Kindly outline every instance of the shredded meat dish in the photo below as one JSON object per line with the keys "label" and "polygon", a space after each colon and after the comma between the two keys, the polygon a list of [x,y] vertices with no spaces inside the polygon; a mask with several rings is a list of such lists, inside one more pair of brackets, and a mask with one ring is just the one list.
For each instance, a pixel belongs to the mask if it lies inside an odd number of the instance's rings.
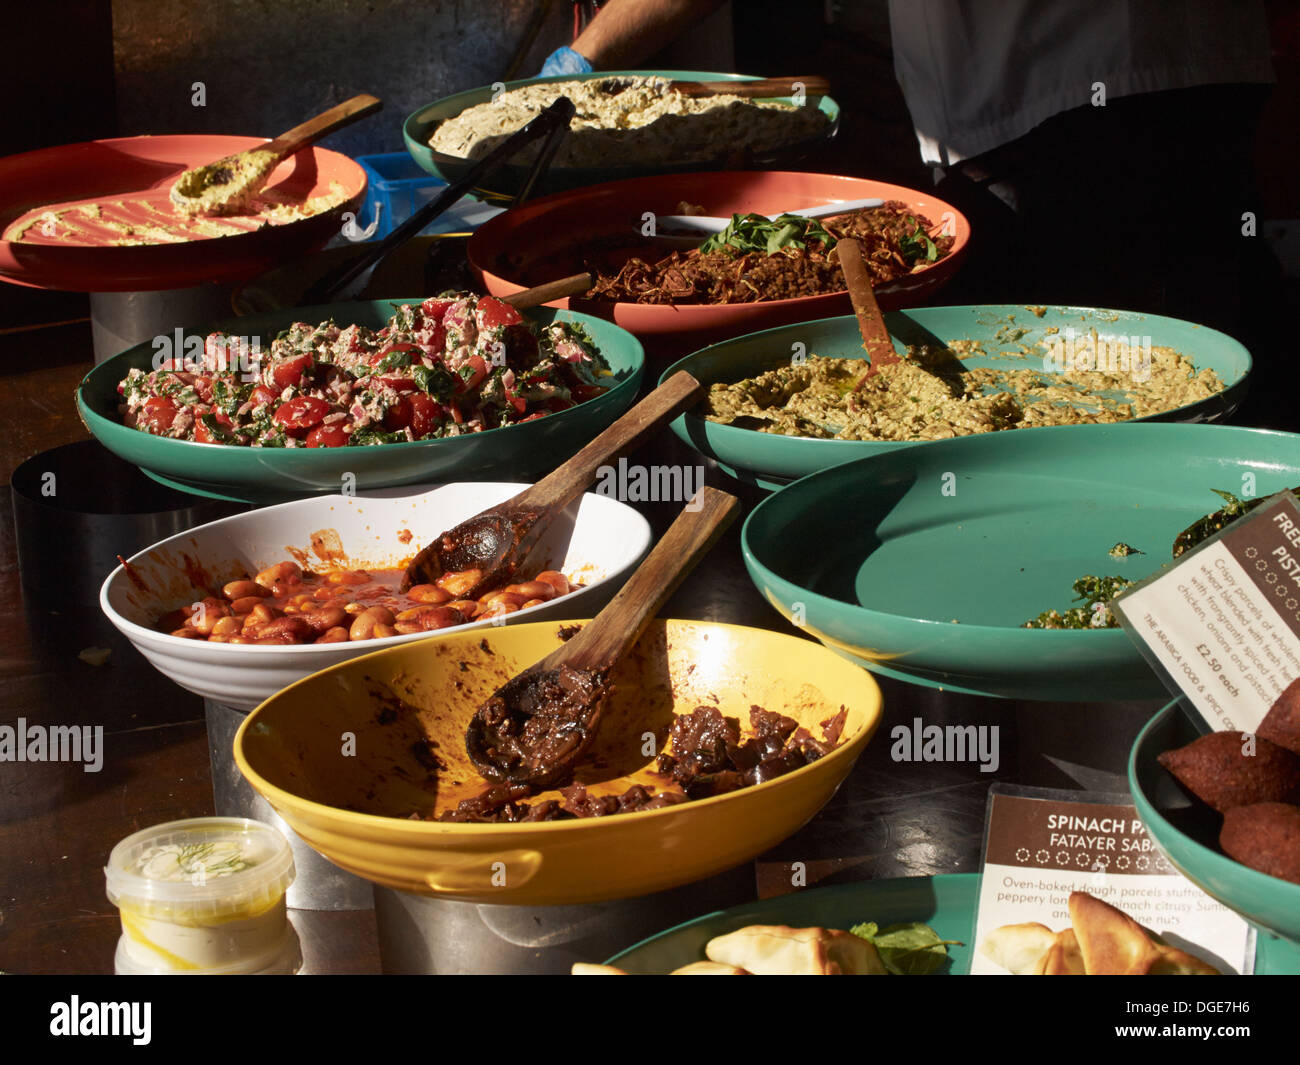
{"label": "shredded meat dish", "polygon": [[724,717],[715,706],[699,706],[688,714],[677,715],[670,729],[668,750],[657,758],[656,769],[665,784],[659,790],[637,783],[619,795],[596,795],[581,783],[572,783],[560,791],[561,798],[529,803],[541,792],[530,786],[493,785],[477,796],[461,801],[456,808],[433,818],[413,813],[412,818],[462,823],[512,823],[594,817],[657,809],[682,802],[719,795],[769,781],[820,759],[839,745],[847,717],[845,708],[820,724],[821,739],[789,717],[754,706],[750,707],[748,737],[743,737],[738,719]]}
{"label": "shredded meat dish", "polygon": [[[617,273],[600,272],[588,299],[657,304],[725,304],[778,300],[845,291],[846,286],[839,265],[832,254],[833,246],[815,238],[802,247],[790,245],[769,253],[725,247],[706,252],[699,249],[674,252],[652,263],[640,257],[629,258]],[[824,228],[836,239],[851,238],[860,241],[874,287],[882,286],[924,268],[950,254],[955,238],[935,231],[934,224],[899,201],[889,201],[881,206],[824,219]]]}

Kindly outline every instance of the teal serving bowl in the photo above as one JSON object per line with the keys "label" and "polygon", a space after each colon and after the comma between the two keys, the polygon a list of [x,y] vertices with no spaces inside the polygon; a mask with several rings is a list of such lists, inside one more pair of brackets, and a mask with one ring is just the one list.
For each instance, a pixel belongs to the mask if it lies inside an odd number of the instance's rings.
{"label": "teal serving bowl", "polygon": [[[1228,419],[1244,399],[1252,359],[1244,346],[1225,334],[1183,320],[1133,312],[1063,306],[1030,309],[1021,305],[981,305],[919,308],[889,312],[883,316],[897,349],[967,340],[980,342],[986,354],[961,357],[967,368],[1041,369],[1045,352],[1038,343],[1069,330],[1084,336],[1094,327],[1102,338],[1132,337],[1181,352],[1199,369],[1214,369],[1226,387],[1212,398],[1138,421],[1214,422]],[[791,437],[709,422],[697,409],[672,422],[673,433],[735,477],[771,490],[801,477],[841,463],[902,448],[934,445],[930,442],[880,442]],[[868,365],[855,316],[843,316],[781,326],[728,340],[701,349],[668,367],[662,379],[686,369],[705,385],[732,383],[790,363],[798,353],[862,360]],[[1039,430],[1011,430],[1013,434]]]}
{"label": "teal serving bowl", "polygon": [[[403,137],[408,152],[421,168],[451,183],[463,176],[472,164],[467,160],[434,151],[428,142],[438,124],[492,98],[494,86],[485,86],[442,98],[415,111],[403,123]],[[614,162],[598,168],[552,167],[540,180],[534,194],[556,192],[614,180],[655,174],[713,170],[729,163],[731,153],[726,145],[720,145],[717,157],[690,164],[667,164],[660,166],[626,166]],[[735,81],[758,80],[752,76],[729,73],[670,70],[625,70],[518,80],[504,83],[505,91],[550,82],[600,79],[623,76],[659,77],[685,81]],[[838,132],[840,108],[833,98],[824,95],[816,103],[828,120],[825,133],[821,138],[789,145],[754,157],[747,162],[754,167],[782,166],[809,156]],[[475,192],[490,197],[512,197],[523,187],[531,166],[504,163]],[[792,99],[776,97],[779,102],[792,103]]]}
{"label": "teal serving bowl", "polygon": [[1172,865],[1192,883],[1263,931],[1300,944],[1300,886],[1247,867],[1220,852],[1217,843],[1222,817],[1186,793],[1156,760],[1162,752],[1188,744],[1204,732],[1195,724],[1192,711],[1181,698],[1160,709],[1135,740],[1128,763],[1129,788],[1140,817],[1149,835]]}
{"label": "teal serving bowl", "polygon": [[[544,418],[464,436],[389,444],[332,448],[258,448],[190,442],[156,436],[124,425],[118,412],[118,385],[132,368],[150,369],[156,349],[151,341],[135,346],[100,364],[84,378],[76,396],[79,413],[90,432],[111,451],[163,484],[201,496],[255,503],[279,502],[308,495],[447,481],[528,480],[549,471],[576,452],[633,404],[644,370],[644,350],[634,336],[611,323],[581,313],[540,308],[525,312],[528,318],[543,325],[555,320],[578,322],[586,328],[611,367],[610,390],[596,398]],[[320,322],[331,318],[340,325],[361,324],[377,329],[388,320],[396,303],[420,303],[423,297],[302,307],[247,316],[203,328],[200,336],[219,329],[241,336],[260,338],[263,352],[280,331],[295,322]]]}
{"label": "teal serving bowl", "polygon": [[[1169,563],[1176,534],[1223,503],[1212,488],[1241,493],[1244,475],[1253,475],[1259,496],[1300,484],[1300,435],[1209,425],[1121,423],[996,432],[892,450],[813,474],[767,497],[751,512],[742,530],[742,551],[750,577],[773,608],[832,649],[877,673],[929,687],[981,695],[1056,701],[1149,699],[1167,692],[1123,629],[1048,630],[1019,627],[1045,610],[1071,607],[1073,582],[1086,574],[1142,580]],[[1116,559],[1108,553],[1120,541],[1144,553]]]}

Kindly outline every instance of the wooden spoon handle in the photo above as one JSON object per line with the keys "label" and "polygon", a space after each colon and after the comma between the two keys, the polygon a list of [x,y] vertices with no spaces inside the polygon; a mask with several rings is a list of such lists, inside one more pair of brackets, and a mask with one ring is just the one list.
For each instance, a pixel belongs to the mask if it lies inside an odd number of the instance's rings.
{"label": "wooden spoon handle", "polygon": [[577,669],[604,669],[616,662],[635,642],[684,579],[708,552],[735,518],[740,502],[735,496],[704,485],[679,515],[645,560],[600,614],[565,645],[537,664],[536,669],[554,668],[559,660]]}
{"label": "wooden spoon handle", "polygon": [[588,291],[595,282],[591,273],[582,273],[553,281],[503,297],[501,301],[521,310],[541,305],[570,296],[579,295]]}
{"label": "wooden spoon handle", "polygon": [[830,85],[826,78],[818,76],[793,76],[745,81],[726,80],[720,81],[672,81],[670,87],[688,96],[701,96],[725,94],[751,98],[767,98],[792,96],[798,86],[802,86],[806,97],[824,96],[830,92]]}
{"label": "wooden spoon handle", "polygon": [[540,481],[526,489],[502,506],[529,509],[551,508],[558,512],[583,493],[595,478],[599,470],[621,454],[636,448],[667,422],[703,397],[704,387],[687,371],[680,371],[648,395],[572,457]]}
{"label": "wooden spoon handle", "polygon": [[279,135],[268,144],[267,148],[281,156],[288,156],[315,142],[332,132],[356,121],[363,117],[381,109],[382,102],[370,94],[359,94]]}
{"label": "wooden spoon handle", "polygon": [[837,242],[835,249],[857,317],[864,348],[870,356],[870,373],[875,373],[883,366],[900,361],[883,319],[863,257],[861,245],[854,239],[842,239]]}

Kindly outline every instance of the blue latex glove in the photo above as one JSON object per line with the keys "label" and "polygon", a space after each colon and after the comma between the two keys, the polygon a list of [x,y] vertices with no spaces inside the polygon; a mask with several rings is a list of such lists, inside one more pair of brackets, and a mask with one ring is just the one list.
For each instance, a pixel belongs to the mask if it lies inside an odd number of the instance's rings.
{"label": "blue latex glove", "polygon": [[569,47],[565,46],[556,50],[548,56],[538,76],[542,77],[580,74],[593,72],[594,68],[586,58]]}

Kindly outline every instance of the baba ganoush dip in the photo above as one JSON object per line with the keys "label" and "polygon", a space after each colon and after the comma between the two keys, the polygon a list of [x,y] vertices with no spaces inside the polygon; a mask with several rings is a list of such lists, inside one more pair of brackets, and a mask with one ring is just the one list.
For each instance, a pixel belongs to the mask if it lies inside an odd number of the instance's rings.
{"label": "baba ganoush dip", "polygon": [[[765,151],[818,137],[825,132],[829,118],[813,104],[798,107],[770,100],[753,100],[731,95],[690,97],[670,88],[669,79],[650,77],[618,77],[535,84],[508,91],[440,123],[428,142],[435,151],[458,158],[478,160],[564,95],[574,103],[577,112],[552,164],[561,167],[630,166],[704,162],[745,150]],[[534,145],[518,155],[516,162],[537,154],[541,146]]]}
{"label": "baba ganoush dip", "polygon": [[[782,435],[832,439],[890,441],[932,440],[1020,427],[1116,422],[1154,415],[1211,397],[1226,387],[1213,370],[1198,370],[1187,358],[1170,348],[1150,347],[1150,364],[1136,374],[1127,369],[1063,370],[965,368],[959,357],[982,352],[974,341],[956,341],[945,348],[909,347],[903,359],[866,378],[864,361],[808,355],[806,359],[735,383],[711,385],[705,408],[706,420]],[[1092,365],[1120,365],[1105,360],[1104,356]]]}

